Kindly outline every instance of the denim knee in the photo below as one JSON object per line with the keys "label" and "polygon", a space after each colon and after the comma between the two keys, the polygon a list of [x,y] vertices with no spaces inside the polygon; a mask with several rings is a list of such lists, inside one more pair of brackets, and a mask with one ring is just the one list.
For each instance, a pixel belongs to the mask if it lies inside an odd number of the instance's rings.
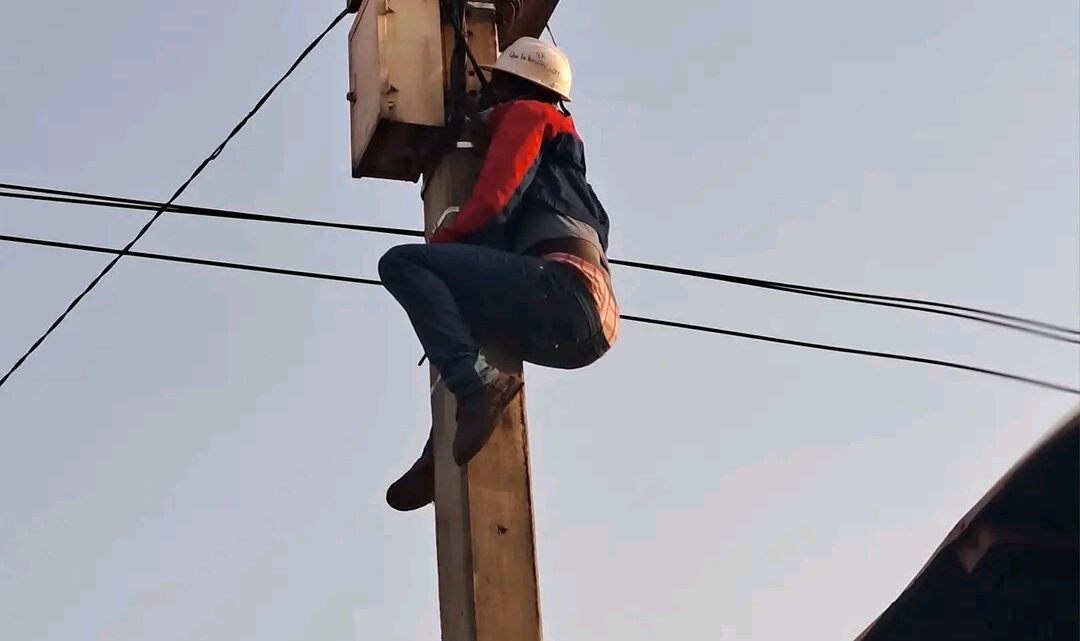
{"label": "denim knee", "polygon": [[378,265],[378,273],[384,284],[389,287],[398,280],[408,266],[417,263],[418,253],[424,249],[425,245],[413,244],[391,247],[380,259]]}

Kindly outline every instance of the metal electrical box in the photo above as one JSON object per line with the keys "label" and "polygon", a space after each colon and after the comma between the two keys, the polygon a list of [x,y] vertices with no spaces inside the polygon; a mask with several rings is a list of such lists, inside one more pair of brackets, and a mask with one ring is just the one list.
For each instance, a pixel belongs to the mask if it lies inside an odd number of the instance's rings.
{"label": "metal electrical box", "polygon": [[352,174],[356,178],[369,177],[415,182],[420,178],[424,157],[432,147],[445,123],[443,34],[441,24],[439,0],[363,0],[349,38],[349,48]]}

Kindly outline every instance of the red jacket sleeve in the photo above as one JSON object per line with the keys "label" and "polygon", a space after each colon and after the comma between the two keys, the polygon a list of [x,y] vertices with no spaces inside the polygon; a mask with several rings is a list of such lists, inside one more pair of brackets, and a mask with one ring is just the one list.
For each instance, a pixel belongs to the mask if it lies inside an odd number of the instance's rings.
{"label": "red jacket sleeve", "polygon": [[521,101],[508,104],[492,113],[489,121],[491,140],[482,169],[471,195],[455,218],[442,227],[431,240],[432,243],[455,242],[463,237],[480,231],[506,209],[514,197],[525,190],[544,143],[553,136],[553,125],[549,112],[552,108],[544,103]]}

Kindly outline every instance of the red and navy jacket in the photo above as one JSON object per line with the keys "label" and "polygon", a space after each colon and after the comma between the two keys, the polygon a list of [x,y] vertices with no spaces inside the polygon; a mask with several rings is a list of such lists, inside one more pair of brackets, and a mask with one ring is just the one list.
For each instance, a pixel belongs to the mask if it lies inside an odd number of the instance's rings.
{"label": "red and navy jacket", "polygon": [[443,225],[431,239],[432,243],[462,242],[495,224],[505,226],[503,237],[513,247],[514,228],[527,216],[555,212],[583,222],[597,230],[603,249],[607,250],[609,222],[608,216],[586,177],[584,146],[571,117],[550,104],[532,100],[518,100],[496,106],[485,121],[492,137],[482,169],[472,193],[453,220]]}

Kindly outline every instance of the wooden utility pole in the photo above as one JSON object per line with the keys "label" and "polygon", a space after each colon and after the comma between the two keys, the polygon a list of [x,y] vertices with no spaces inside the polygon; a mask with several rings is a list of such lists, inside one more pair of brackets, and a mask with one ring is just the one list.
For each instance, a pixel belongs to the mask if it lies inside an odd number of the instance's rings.
{"label": "wooden utility pole", "polygon": [[[454,398],[443,385],[438,385],[432,398],[436,468],[436,495],[435,506],[442,641],[541,641],[542,635],[524,393],[508,408],[487,445],[464,469],[453,461],[452,446],[456,427]],[[423,195],[426,229],[431,231],[438,217],[449,206],[460,206],[471,192],[483,159],[472,150],[472,140],[460,140],[425,176]],[[467,21],[470,47],[481,64],[494,62],[499,49],[495,14],[482,3],[470,3]],[[485,348],[485,354],[497,368],[510,372],[520,372],[522,365]],[[433,382],[438,380],[436,372],[432,372]],[[445,44],[453,47],[452,37]]]}

